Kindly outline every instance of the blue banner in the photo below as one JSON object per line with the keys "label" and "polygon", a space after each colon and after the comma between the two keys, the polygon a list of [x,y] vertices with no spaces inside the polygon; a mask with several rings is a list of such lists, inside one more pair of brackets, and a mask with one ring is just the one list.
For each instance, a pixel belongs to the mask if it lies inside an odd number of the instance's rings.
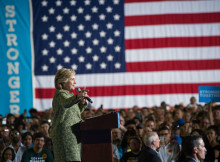
{"label": "blue banner", "polygon": [[20,114],[24,112],[24,109],[29,109],[33,107],[33,101],[32,78],[32,64],[30,30],[30,21],[29,0],[0,0],[0,48],[1,46],[0,55],[0,75],[1,77],[0,82],[1,88],[0,99],[1,107],[0,112],[3,116],[7,113]]}
{"label": "blue banner", "polygon": [[208,103],[212,101],[213,102],[220,102],[220,87],[214,86],[199,86],[199,102],[204,102]]}

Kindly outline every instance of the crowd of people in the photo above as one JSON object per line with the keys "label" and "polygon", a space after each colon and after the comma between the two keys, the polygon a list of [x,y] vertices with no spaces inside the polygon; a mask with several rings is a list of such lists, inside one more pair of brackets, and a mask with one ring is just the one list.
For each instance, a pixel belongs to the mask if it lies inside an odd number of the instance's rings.
{"label": "crowd of people", "polygon": [[[81,118],[85,120],[87,118],[106,114],[115,111],[120,112],[120,128],[112,128],[113,158],[115,162],[142,162],[146,161],[159,162],[166,162],[183,161],[190,158],[198,161],[213,162],[220,160],[220,106],[215,103],[210,103],[203,105],[197,104],[195,97],[192,97],[188,105],[177,104],[179,105],[169,106],[166,102],[161,102],[161,105],[149,108],[150,107],[142,107],[134,106],[128,109],[110,110],[106,110],[101,107],[96,109],[92,107],[87,108],[81,113]],[[53,109],[43,112],[39,112],[33,108],[29,110],[29,116],[27,116],[27,111],[19,115],[8,114],[4,115],[0,115],[0,146],[1,162],[4,162],[8,160],[19,162],[34,161],[46,161],[50,162],[54,161],[54,149],[51,137],[51,130],[53,118],[54,118]]]}

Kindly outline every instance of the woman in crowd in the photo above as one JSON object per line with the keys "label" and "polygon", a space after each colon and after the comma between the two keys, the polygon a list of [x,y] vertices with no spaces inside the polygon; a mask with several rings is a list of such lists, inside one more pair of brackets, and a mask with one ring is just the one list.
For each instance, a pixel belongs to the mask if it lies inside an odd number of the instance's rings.
{"label": "woman in crowd", "polygon": [[217,140],[218,135],[217,134],[217,127],[215,126],[212,126],[208,127],[206,135],[208,139],[209,143],[211,147],[211,149],[213,152],[213,157],[210,159],[212,160],[216,159],[220,160],[220,145],[218,141]]}
{"label": "woman in crowd", "polygon": [[7,147],[2,153],[1,160],[1,162],[6,162],[13,161],[15,159],[15,155],[14,151],[11,147]]}
{"label": "woman in crowd", "polygon": [[33,137],[31,133],[29,132],[25,132],[27,133],[22,134],[22,142],[27,149],[31,148],[32,146],[33,148]]}

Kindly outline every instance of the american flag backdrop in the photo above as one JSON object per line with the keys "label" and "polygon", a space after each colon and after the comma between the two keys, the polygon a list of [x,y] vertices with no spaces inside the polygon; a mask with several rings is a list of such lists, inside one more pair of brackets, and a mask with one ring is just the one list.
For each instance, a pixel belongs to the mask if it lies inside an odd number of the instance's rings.
{"label": "american flag backdrop", "polygon": [[41,111],[50,108],[55,90],[54,85],[54,77],[57,70],[63,67],[68,68],[73,68],[76,72],[76,86],[89,89],[89,94],[93,101],[93,107],[98,108],[102,103],[104,108],[129,108],[137,104],[139,107],[159,105],[163,101],[171,105],[179,104],[181,102],[188,104],[191,96],[198,98],[198,85],[213,86],[220,86],[220,1],[216,0],[209,0],[205,1],[195,0],[191,1],[155,0],[70,0],[34,0],[32,3],[33,27],[34,67],[35,107]]}

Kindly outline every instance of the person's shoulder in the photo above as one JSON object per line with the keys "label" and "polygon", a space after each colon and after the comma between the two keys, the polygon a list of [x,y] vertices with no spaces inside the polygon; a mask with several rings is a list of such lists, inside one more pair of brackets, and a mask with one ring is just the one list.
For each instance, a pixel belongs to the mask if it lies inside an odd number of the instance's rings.
{"label": "person's shoulder", "polygon": [[47,162],[49,160],[50,161],[54,160],[54,159],[53,155],[51,151],[45,148],[43,148],[41,152],[41,156],[47,159]]}
{"label": "person's shoulder", "polygon": [[29,153],[34,152],[33,147],[29,148],[24,152]]}
{"label": "person's shoulder", "polygon": [[68,91],[61,89],[56,89],[55,93],[68,93]]}
{"label": "person's shoulder", "polygon": [[146,146],[146,151],[152,154],[158,155],[157,154],[156,150],[151,149],[153,148],[147,147]]}
{"label": "person's shoulder", "polygon": [[178,141],[174,140],[171,140],[169,144],[169,146],[174,147],[179,147]]}
{"label": "person's shoulder", "polygon": [[139,156],[139,158],[138,162],[143,162],[147,161],[152,162],[162,162],[160,158],[156,152],[150,148],[147,148],[147,147],[143,149]]}
{"label": "person's shoulder", "polygon": [[153,156],[152,162],[162,162],[161,158],[159,156],[155,155],[156,156]]}
{"label": "person's shoulder", "polygon": [[24,152],[28,149],[24,146],[20,146],[19,151],[20,149],[20,153],[24,154],[22,153]]}
{"label": "person's shoulder", "polygon": [[61,89],[56,89],[55,94],[54,92],[54,97],[57,97],[61,95],[68,95],[70,93],[68,91]]}
{"label": "person's shoulder", "polygon": [[153,156],[157,156],[157,155],[156,151],[149,147],[144,147],[141,152],[140,155],[141,156],[148,156],[152,158]]}
{"label": "person's shoulder", "polygon": [[134,154],[130,151],[128,152],[127,152],[123,155],[126,157],[134,156]]}
{"label": "person's shoulder", "polygon": [[51,151],[45,148],[43,148],[41,152],[43,154],[51,154]]}
{"label": "person's shoulder", "polygon": [[191,158],[186,157],[183,161],[184,162],[195,162],[195,160]]}

